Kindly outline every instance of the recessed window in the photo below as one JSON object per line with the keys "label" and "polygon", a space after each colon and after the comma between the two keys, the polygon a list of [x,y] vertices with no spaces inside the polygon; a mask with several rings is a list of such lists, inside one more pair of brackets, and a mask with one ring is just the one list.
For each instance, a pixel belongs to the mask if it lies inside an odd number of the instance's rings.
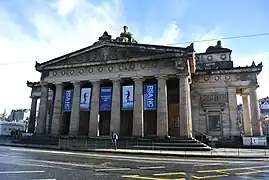
{"label": "recessed window", "polygon": [[212,131],[220,131],[221,129],[220,124],[220,120],[221,116],[220,115],[220,111],[208,111],[208,118],[209,130]]}

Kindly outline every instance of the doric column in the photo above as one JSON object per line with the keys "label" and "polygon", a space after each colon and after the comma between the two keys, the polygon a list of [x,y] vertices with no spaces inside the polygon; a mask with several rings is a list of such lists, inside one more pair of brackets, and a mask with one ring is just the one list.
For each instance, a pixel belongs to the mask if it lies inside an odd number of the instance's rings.
{"label": "doric column", "polygon": [[89,136],[97,136],[97,129],[99,125],[98,118],[99,113],[100,89],[100,82],[98,81],[94,81],[96,82],[92,82],[92,91],[91,108],[89,124]]}
{"label": "doric column", "polygon": [[237,124],[237,120],[238,116],[237,111],[237,105],[236,88],[234,87],[229,87],[228,90],[228,100],[229,104],[230,118],[230,124],[231,130],[230,128],[230,133],[232,137],[239,136],[240,136],[240,132],[237,127],[238,127]]}
{"label": "doric column", "polygon": [[30,118],[28,126],[28,133],[34,133],[35,128],[36,114],[37,102],[37,98],[35,97],[32,98],[31,107],[30,114]]}
{"label": "doric column", "polygon": [[41,95],[39,107],[39,111],[37,121],[36,133],[39,134],[44,134],[45,132],[46,122],[47,112],[48,96],[48,84],[44,83],[45,84],[41,84]]}
{"label": "doric column", "polygon": [[121,96],[120,98],[121,92],[121,83],[120,79],[113,79],[112,82],[113,82],[112,99],[111,114],[110,131],[110,132],[114,132],[118,134],[120,134],[120,130],[121,114],[121,108],[120,110],[121,104]]}
{"label": "doric column", "polygon": [[52,89],[49,89],[48,102],[47,114],[46,127],[46,134],[50,134],[51,132],[52,119],[53,109],[53,101],[54,93]]}
{"label": "doric column", "polygon": [[161,77],[157,77],[158,83],[158,88],[157,97],[158,95],[157,102],[157,136],[164,137],[168,136],[168,117],[167,92],[167,82],[166,84],[167,77],[165,77],[159,76]]}
{"label": "doric column", "polygon": [[191,110],[190,91],[189,77],[187,76],[180,76],[179,85],[179,103],[180,107],[179,111],[180,117],[180,136],[187,137],[192,137],[192,125]]}
{"label": "doric column", "polygon": [[56,86],[55,97],[53,111],[52,125],[51,130],[51,134],[55,135],[59,135],[60,133],[61,127],[62,109],[63,90],[63,85],[62,83],[58,83],[54,85]]}
{"label": "doric column", "polygon": [[252,131],[254,136],[261,136],[263,134],[262,131],[261,123],[260,119],[260,115],[258,103],[256,88],[251,88],[249,89],[250,95],[250,103],[251,113],[251,117]]}
{"label": "doric column", "polygon": [[250,118],[249,102],[248,95],[246,94],[242,94],[243,108],[243,118],[244,132],[244,136],[252,136],[252,130]]}
{"label": "doric column", "polygon": [[143,83],[144,79],[142,78],[133,78],[135,84],[134,87],[134,101],[133,118],[133,130],[132,135],[136,137],[143,137],[144,135],[144,125],[143,110],[144,112],[143,103]]}
{"label": "doric column", "polygon": [[79,130],[80,112],[80,105],[81,87],[81,83],[79,82],[72,82],[74,86],[74,90],[72,102],[72,106],[70,122],[70,126],[69,135],[73,136],[77,136],[79,134]]}

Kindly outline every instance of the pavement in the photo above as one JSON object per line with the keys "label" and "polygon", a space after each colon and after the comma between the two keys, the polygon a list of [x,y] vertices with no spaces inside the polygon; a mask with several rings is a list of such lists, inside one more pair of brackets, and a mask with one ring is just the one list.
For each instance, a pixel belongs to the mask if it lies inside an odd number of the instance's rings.
{"label": "pavement", "polygon": [[112,154],[92,152],[63,151],[59,150],[28,148],[0,146],[0,180],[86,180],[111,180],[124,179],[133,180],[137,179],[156,180],[170,180],[175,179],[179,180],[192,179],[214,179],[241,180],[247,179],[256,180],[268,179],[269,173],[269,163],[266,159],[256,158],[258,159],[222,158],[203,158],[187,157],[148,155],[122,154]]}
{"label": "pavement", "polygon": [[[76,151],[83,151],[105,153],[113,153],[130,154],[134,154],[138,155],[142,154],[147,155],[164,155],[171,156],[192,157],[209,157],[214,158],[212,157],[219,158],[269,158],[269,149],[243,149],[237,148],[239,149],[233,148],[216,148],[211,151],[182,151],[160,150],[153,150],[131,149],[117,149],[116,151],[110,148],[103,149],[97,148],[97,149],[77,147],[78,148],[74,147],[69,149],[69,150]],[[59,150],[60,148],[58,146],[54,145],[49,145],[27,144],[23,144],[13,143],[10,141],[4,140],[0,140],[0,146],[24,147],[34,148],[45,149]]]}

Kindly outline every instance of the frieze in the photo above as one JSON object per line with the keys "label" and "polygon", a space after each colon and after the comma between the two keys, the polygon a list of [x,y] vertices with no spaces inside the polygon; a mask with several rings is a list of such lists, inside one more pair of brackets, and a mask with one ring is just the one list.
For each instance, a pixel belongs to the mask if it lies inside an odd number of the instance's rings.
{"label": "frieze", "polygon": [[116,64],[102,65],[86,67],[74,68],[67,69],[55,70],[51,71],[50,74],[51,77],[72,76],[77,76],[93,74],[108,73],[115,73],[122,72],[135,71],[152,69],[157,68],[160,66],[159,61],[150,61],[146,62],[133,62]]}
{"label": "frieze", "polygon": [[200,102],[203,103],[212,103],[216,102],[214,103],[221,102],[226,102],[228,101],[227,94],[228,93],[223,94],[217,93],[213,93],[211,94],[206,94],[200,95]]}

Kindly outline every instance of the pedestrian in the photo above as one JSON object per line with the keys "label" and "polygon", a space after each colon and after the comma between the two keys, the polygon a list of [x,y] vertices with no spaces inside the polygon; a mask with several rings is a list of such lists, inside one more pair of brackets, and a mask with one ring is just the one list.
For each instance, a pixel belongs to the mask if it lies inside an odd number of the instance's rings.
{"label": "pedestrian", "polygon": [[116,151],[117,147],[117,143],[118,135],[114,132],[112,132],[112,139],[113,147]]}

